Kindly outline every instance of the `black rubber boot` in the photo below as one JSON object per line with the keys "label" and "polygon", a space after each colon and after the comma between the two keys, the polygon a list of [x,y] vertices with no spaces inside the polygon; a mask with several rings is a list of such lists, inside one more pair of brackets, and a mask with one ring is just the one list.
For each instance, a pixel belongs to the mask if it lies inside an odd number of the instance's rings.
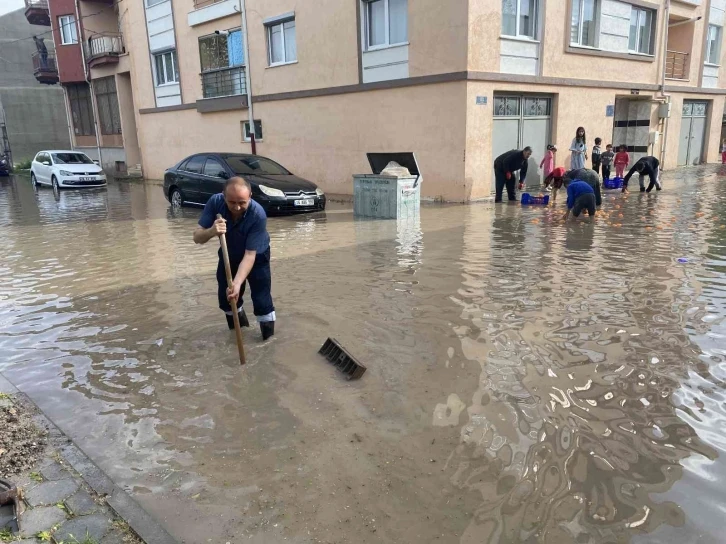
{"label": "black rubber boot", "polygon": [[[250,327],[249,321],[243,308],[240,308],[239,313],[239,319],[241,327]],[[225,314],[228,326],[230,330],[234,330],[234,325],[233,316]]]}
{"label": "black rubber boot", "polygon": [[268,321],[266,322],[260,322],[260,328],[263,340],[267,340],[269,338],[274,335],[274,329],[275,321]]}
{"label": "black rubber boot", "polygon": [[640,187],[640,192],[646,192],[646,191],[645,187]]}

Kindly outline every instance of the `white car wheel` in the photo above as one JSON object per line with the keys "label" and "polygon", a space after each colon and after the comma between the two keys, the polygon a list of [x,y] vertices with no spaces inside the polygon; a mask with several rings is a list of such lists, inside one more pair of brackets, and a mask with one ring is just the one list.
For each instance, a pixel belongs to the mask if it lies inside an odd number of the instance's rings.
{"label": "white car wheel", "polygon": [[52,186],[54,190],[59,190],[60,188],[59,183],[55,175],[53,175],[52,178]]}
{"label": "white car wheel", "polygon": [[31,174],[31,182],[34,186],[39,187],[40,185],[34,173],[32,171]]}

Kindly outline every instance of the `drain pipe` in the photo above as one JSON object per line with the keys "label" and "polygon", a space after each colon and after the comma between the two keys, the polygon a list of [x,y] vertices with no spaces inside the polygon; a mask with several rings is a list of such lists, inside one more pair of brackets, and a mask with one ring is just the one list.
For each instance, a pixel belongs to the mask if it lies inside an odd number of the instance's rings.
{"label": "drain pipe", "polygon": [[247,95],[248,109],[248,116],[249,120],[251,148],[252,154],[256,154],[255,128],[254,119],[252,99],[252,92],[250,70],[249,42],[248,37],[245,0],[240,0],[239,4],[241,20],[241,30],[243,34],[243,40],[242,44],[245,63],[245,82]]}
{"label": "drain pipe", "polygon": [[[661,69],[660,96],[670,108],[671,101],[671,97],[665,93],[665,81],[667,57],[667,47],[669,31],[669,20],[671,0],[666,0],[664,15],[664,27],[662,49],[662,56],[663,54]],[[659,160],[662,166],[665,156],[666,146],[670,116],[671,112],[669,110],[669,115],[663,120],[663,130]]]}
{"label": "drain pipe", "polygon": [[83,66],[85,79],[89,86],[90,98],[94,118],[94,122],[96,145],[99,158],[99,165],[103,170],[103,163],[99,132],[98,113],[94,89],[86,59],[84,46],[85,42],[83,28],[81,22],[79,6],[79,0],[75,0],[76,23],[78,27],[78,32],[80,40],[80,47]]}
{"label": "drain pipe", "polygon": [[[71,150],[75,150],[74,140],[72,126],[72,116],[70,108],[69,100],[66,86],[62,85],[63,92],[64,98],[64,102],[66,113],[67,119],[67,123],[69,134],[69,141]],[[57,57],[56,59],[56,66],[57,64]]]}

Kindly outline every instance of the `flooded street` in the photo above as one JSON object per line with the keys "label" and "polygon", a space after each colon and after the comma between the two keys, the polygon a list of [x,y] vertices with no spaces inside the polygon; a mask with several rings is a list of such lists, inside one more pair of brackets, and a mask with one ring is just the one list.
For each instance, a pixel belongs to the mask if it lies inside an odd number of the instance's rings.
{"label": "flooded street", "polygon": [[[216,243],[196,247],[191,237],[201,210],[189,207],[173,214],[158,184],[112,182],[107,189],[54,193],[23,178],[0,179],[0,372],[28,396],[100,466],[181,542],[414,543],[719,543],[726,499],[726,170],[707,167],[665,173],[664,192],[648,195],[607,192],[603,208],[609,216],[563,224],[564,194],[556,208],[523,208],[518,205],[423,206],[420,221],[354,221],[351,206],[333,203],[325,214],[269,219],[277,336],[262,344],[258,327],[244,330],[248,364],[240,368],[234,338],[216,304]],[[349,382],[316,351],[332,336],[369,368],[361,380]]]}

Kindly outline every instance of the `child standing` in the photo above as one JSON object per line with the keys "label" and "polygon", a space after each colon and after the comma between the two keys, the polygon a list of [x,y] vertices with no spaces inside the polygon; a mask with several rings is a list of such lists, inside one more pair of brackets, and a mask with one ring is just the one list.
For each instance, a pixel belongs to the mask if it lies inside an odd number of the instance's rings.
{"label": "child standing", "polygon": [[626,168],[629,164],[630,158],[625,145],[621,145],[617,154],[616,152],[614,159],[614,163],[616,171],[616,176],[622,178],[624,174]]}
{"label": "child standing", "polygon": [[608,144],[606,147],[606,151],[601,154],[602,175],[603,180],[610,178],[611,168],[612,163],[614,159],[615,155],[612,150],[612,144]]}
{"label": "child standing", "polygon": [[722,141],[721,150],[722,164],[726,164],[726,139],[725,137]]}
{"label": "child standing", "polygon": [[555,154],[557,150],[556,146],[551,144],[547,146],[547,150],[545,154],[543,159],[540,164],[540,168],[542,168],[545,182],[545,187],[549,190],[549,184],[547,180],[551,173],[554,167],[555,161]]}
{"label": "child standing", "polygon": [[602,141],[600,137],[594,139],[595,144],[591,154],[592,168],[596,173],[600,174],[601,156],[601,145]]}
{"label": "child standing", "polygon": [[582,127],[577,127],[576,135],[571,144],[570,150],[571,152],[571,160],[570,169],[573,170],[583,168],[585,167],[585,162],[587,158],[587,150],[585,129]]}

